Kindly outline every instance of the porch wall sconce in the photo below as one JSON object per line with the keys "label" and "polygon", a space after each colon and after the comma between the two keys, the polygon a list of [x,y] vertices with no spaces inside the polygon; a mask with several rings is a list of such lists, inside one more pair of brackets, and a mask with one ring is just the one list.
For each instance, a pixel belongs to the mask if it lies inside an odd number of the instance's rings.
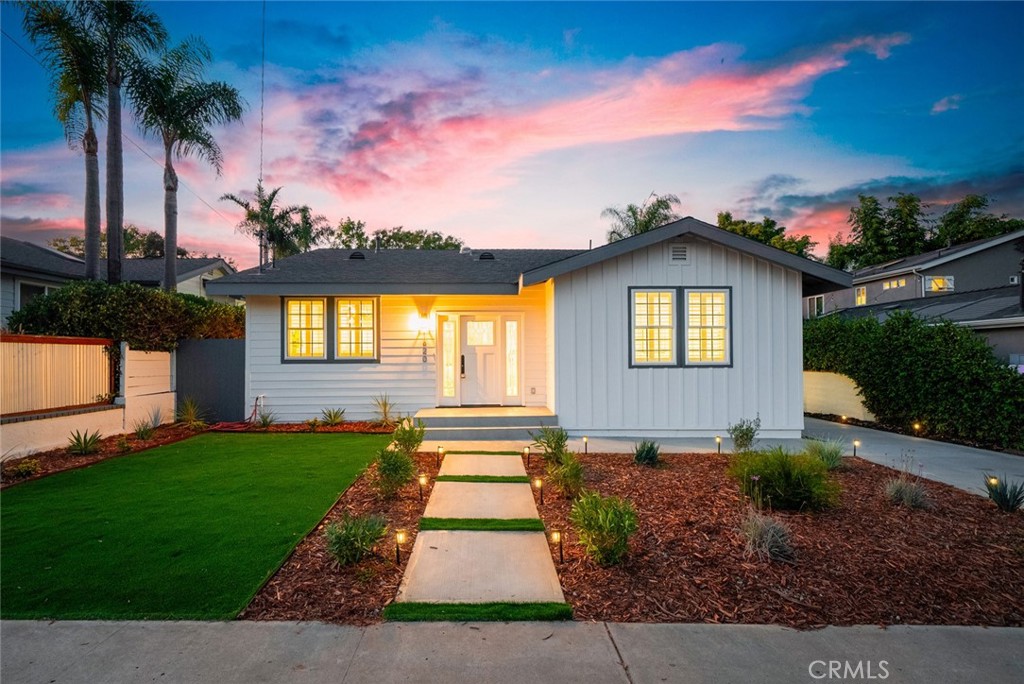
{"label": "porch wall sconce", "polygon": [[588,454],[588,441],[589,441],[587,436],[583,436],[582,440],[583,442],[584,450],[584,454]]}
{"label": "porch wall sconce", "polygon": [[428,483],[428,477],[426,473],[421,473],[418,475],[419,493],[419,497],[422,502],[424,495],[424,488]]}
{"label": "porch wall sconce", "polygon": [[857,450],[858,448],[861,444],[860,440],[853,440],[853,456],[856,457],[857,455]]}
{"label": "porch wall sconce", "polygon": [[533,485],[537,490],[539,494],[539,504],[544,505],[543,482],[542,478],[538,477],[533,480]]}
{"label": "porch wall sconce", "polygon": [[529,446],[523,447],[523,454],[526,459],[526,466],[529,467],[530,465],[531,454],[531,450]]}
{"label": "porch wall sconce", "polygon": [[407,531],[404,529],[397,529],[395,535],[395,544],[396,564],[401,564],[401,546],[405,544],[407,540]]}
{"label": "porch wall sconce", "polygon": [[564,559],[563,542],[562,534],[560,530],[552,530],[550,533],[550,539],[552,544],[557,543],[559,548],[559,563],[564,563]]}
{"label": "porch wall sconce", "polygon": [[445,450],[443,446],[438,446],[436,453],[435,464],[439,469],[441,460],[444,456]]}
{"label": "porch wall sconce", "polygon": [[715,436],[715,440],[717,447],[717,452],[720,456],[721,452],[722,439],[721,436]]}

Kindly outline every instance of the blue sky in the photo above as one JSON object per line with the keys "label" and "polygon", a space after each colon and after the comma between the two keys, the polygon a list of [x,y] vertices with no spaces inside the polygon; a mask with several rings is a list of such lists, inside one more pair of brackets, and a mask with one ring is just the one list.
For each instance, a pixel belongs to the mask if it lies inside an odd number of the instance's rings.
{"label": "blue sky", "polygon": [[[828,236],[840,231],[859,191],[884,197],[899,191],[918,192],[936,210],[970,192],[989,194],[995,212],[1024,217],[1024,49],[1018,35],[1024,19],[1022,3],[332,3],[268,2],[264,176],[287,203],[307,203],[334,223],[347,216],[365,220],[371,229],[400,225],[451,232],[476,247],[542,246],[577,247],[602,243],[609,224],[599,215],[606,206],[641,202],[652,192],[678,194],[682,213],[714,222],[718,210],[753,220],[767,213],[797,232],[811,233],[825,248]],[[227,161],[222,177],[194,160],[180,162],[179,232],[182,245],[254,263],[255,246],[233,230],[239,215],[220,195],[250,191],[258,178],[262,4],[243,2],[154,2],[175,43],[192,34],[206,39],[215,57],[209,75],[239,87],[250,105],[243,122],[217,132]],[[7,1],[0,6],[0,76],[0,228],[4,234],[40,242],[81,229],[83,164],[52,117],[48,76],[19,46],[33,50],[20,28],[20,9]],[[161,168],[129,142],[125,144],[126,219],[148,229],[162,230]],[[160,145],[130,127],[125,133],[158,159]]]}

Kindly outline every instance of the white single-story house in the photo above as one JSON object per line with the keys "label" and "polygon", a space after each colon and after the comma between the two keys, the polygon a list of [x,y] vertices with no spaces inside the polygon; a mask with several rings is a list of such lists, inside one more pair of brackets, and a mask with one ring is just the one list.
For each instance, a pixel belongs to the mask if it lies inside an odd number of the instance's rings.
{"label": "white single-story house", "polygon": [[762,437],[798,438],[803,427],[802,344],[802,297],[850,287],[849,274],[748,239],[692,218],[684,218],[649,232],[590,250],[511,249],[447,251],[322,249],[283,259],[273,269],[243,271],[207,284],[210,294],[245,297],[247,316],[245,395],[250,408],[259,396],[281,421],[298,421],[316,417],[324,407],[345,407],[349,419],[373,418],[372,398],[386,393],[402,414],[453,407],[524,407],[547,413],[571,434],[596,436],[711,437],[743,418],[761,417]]}

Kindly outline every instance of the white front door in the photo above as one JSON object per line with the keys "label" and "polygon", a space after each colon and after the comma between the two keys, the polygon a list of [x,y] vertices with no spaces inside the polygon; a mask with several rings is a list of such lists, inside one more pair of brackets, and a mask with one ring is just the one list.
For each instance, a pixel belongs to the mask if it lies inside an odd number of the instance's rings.
{"label": "white front door", "polygon": [[474,315],[465,315],[460,317],[460,341],[461,357],[460,361],[461,401],[462,405],[500,405],[502,401],[502,371],[503,365],[500,353],[501,342],[498,316]]}

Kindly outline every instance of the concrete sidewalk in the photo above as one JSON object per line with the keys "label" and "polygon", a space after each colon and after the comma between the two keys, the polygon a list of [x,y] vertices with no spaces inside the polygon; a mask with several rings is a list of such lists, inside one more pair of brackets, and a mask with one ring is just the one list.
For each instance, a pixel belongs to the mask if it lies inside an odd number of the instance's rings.
{"label": "concrete sidewalk", "polygon": [[363,628],[312,623],[198,622],[60,622],[6,621],[0,624],[0,680],[5,684],[39,683],[84,684],[160,682],[164,684],[248,684],[252,682],[284,682],[298,684],[345,684],[405,682],[466,682],[493,684],[533,682],[646,683],[758,682],[763,684],[874,679],[897,684],[1018,683],[1024,675],[1024,629],[951,627],[833,627],[805,633],[774,626],[670,625],[583,623],[389,623]]}

